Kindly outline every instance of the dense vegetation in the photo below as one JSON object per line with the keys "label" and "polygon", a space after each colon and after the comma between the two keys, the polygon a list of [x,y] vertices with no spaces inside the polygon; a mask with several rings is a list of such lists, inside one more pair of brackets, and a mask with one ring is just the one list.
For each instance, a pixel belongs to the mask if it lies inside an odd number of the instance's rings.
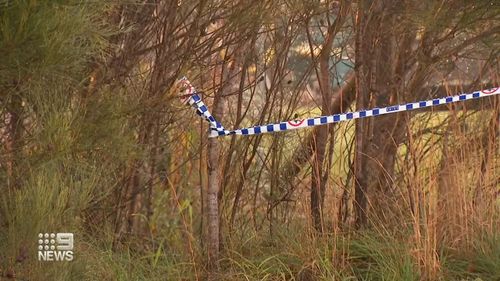
{"label": "dense vegetation", "polygon": [[[280,133],[243,137],[207,138],[207,124],[179,100],[178,78],[187,75],[215,116],[229,128],[410,102],[499,85],[500,8],[495,1],[423,0],[352,1],[287,0],[77,1],[0,0],[0,253],[0,279],[37,280],[500,280],[500,163],[499,126],[500,104],[499,96],[454,105]],[[70,262],[45,262],[37,260],[37,237],[40,232],[71,232],[75,234],[75,259]]]}

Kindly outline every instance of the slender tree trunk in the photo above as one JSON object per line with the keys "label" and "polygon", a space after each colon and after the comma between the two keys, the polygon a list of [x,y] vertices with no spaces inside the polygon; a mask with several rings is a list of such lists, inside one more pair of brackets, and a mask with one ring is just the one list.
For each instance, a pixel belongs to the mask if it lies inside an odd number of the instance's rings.
{"label": "slender tree trunk", "polygon": [[[208,140],[207,150],[208,152],[208,176],[207,201],[206,211],[207,213],[207,226],[208,228],[206,242],[207,240],[207,249],[209,268],[212,270],[218,268],[219,250],[219,207],[218,196],[220,180],[219,179],[219,164],[220,144],[216,138],[212,138]],[[221,107],[222,101],[214,102],[213,117],[220,120],[223,110],[222,105]]]}
{"label": "slender tree trunk", "polygon": [[[311,206],[311,215],[314,227],[319,232],[323,232],[324,228],[323,221],[323,209],[325,193],[331,167],[324,167],[325,161],[325,157],[329,159],[332,155],[325,155],[329,137],[333,137],[332,125],[327,125],[318,127],[317,133],[313,139],[313,151],[312,172],[310,200]],[[323,48],[319,58],[319,72],[317,73],[319,82],[322,99],[322,115],[332,115],[332,103],[333,95],[329,70],[330,52],[333,46],[334,39],[344,22],[345,17],[350,9],[350,3],[342,2],[335,21],[329,27]],[[333,153],[333,149],[329,149],[328,154]]]}
{"label": "slender tree trunk", "polygon": [[[221,149],[219,138],[209,138],[207,146],[208,184],[206,198],[207,231],[206,233],[208,266],[210,271],[213,272],[217,270],[219,266],[220,227],[219,209],[220,173],[220,153]],[[221,71],[222,81],[218,91],[216,92],[212,108],[212,114],[216,120],[222,121],[224,113],[224,95],[231,84],[229,80],[235,74],[237,62],[233,61],[230,65],[224,64]]]}
{"label": "slender tree trunk", "polygon": [[[311,205],[311,214],[313,221],[314,228],[319,232],[323,232],[323,212],[324,196],[329,172],[329,168],[324,169],[325,152],[328,141],[330,125],[320,126],[313,144],[313,157],[312,168],[311,191],[310,197]],[[322,106],[322,115],[331,115],[331,83],[329,71],[329,52],[325,50],[330,50],[333,40],[334,34],[328,34],[325,46],[324,45],[325,51],[320,59],[320,70],[321,90],[323,99]]]}
{"label": "slender tree trunk", "polygon": [[[357,110],[368,107],[367,96],[368,89],[367,72],[368,67],[364,54],[361,50],[368,51],[372,50],[365,45],[372,40],[370,33],[366,34],[365,39],[362,34],[364,31],[366,23],[366,3],[362,2],[358,8],[355,27],[356,29],[356,51],[355,55],[356,66],[355,71],[356,83],[356,106]],[[354,169],[355,191],[355,200],[354,204],[356,225],[359,227],[366,225],[367,221],[367,207],[366,188],[362,185],[364,179],[362,147],[364,147],[364,141],[366,134],[367,120],[363,119],[356,120],[355,137],[355,150]]]}

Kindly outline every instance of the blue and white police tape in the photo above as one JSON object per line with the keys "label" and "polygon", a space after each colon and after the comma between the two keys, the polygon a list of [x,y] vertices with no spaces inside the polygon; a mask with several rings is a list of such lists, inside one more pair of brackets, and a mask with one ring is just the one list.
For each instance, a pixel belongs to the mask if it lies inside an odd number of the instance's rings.
{"label": "blue and white police tape", "polygon": [[412,110],[474,99],[500,94],[500,87],[484,90],[477,91],[470,93],[466,93],[423,101],[372,109],[325,116],[314,117],[305,119],[285,121],[278,123],[262,125],[246,128],[231,130],[227,130],[218,122],[215,119],[208,110],[207,106],[203,103],[198,95],[187,79],[183,78],[187,83],[189,91],[186,95],[188,99],[189,104],[195,108],[200,116],[204,116],[206,120],[210,123],[210,138],[221,136],[236,135],[254,135],[264,133],[277,132],[340,122],[362,118]]}
{"label": "blue and white police tape", "polygon": [[180,97],[183,102],[187,103],[196,109],[196,113],[207,121],[209,122],[211,130],[215,129],[218,131],[223,131],[225,130],[221,124],[215,120],[215,119],[209,111],[207,106],[203,102],[200,97],[197,93],[195,89],[186,77],[182,77],[179,82],[181,86],[184,94]]}

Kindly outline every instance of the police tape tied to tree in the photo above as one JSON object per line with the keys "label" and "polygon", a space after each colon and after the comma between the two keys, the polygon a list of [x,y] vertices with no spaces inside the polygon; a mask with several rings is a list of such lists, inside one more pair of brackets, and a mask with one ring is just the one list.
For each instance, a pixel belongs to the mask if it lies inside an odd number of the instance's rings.
{"label": "police tape tied to tree", "polygon": [[243,135],[243,136],[285,131],[347,121],[362,118],[382,115],[430,107],[492,96],[500,94],[500,87],[475,91],[471,93],[461,93],[456,95],[433,99],[397,105],[393,105],[381,108],[376,108],[338,114],[285,121],[263,125],[257,125],[252,127],[230,130],[225,129],[224,126],[213,117],[208,108],[203,102],[199,94],[195,89],[187,78],[183,77],[179,82],[182,92],[181,98],[182,102],[188,104],[193,107],[198,115],[202,117],[208,122],[210,127],[209,138],[233,135]]}

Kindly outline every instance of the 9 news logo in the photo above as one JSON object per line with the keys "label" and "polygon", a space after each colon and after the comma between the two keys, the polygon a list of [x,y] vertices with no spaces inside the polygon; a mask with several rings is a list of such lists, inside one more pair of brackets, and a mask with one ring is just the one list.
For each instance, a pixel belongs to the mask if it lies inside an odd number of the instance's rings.
{"label": "9 news logo", "polygon": [[38,233],[38,261],[72,261],[74,257],[73,249],[74,237],[73,233]]}

